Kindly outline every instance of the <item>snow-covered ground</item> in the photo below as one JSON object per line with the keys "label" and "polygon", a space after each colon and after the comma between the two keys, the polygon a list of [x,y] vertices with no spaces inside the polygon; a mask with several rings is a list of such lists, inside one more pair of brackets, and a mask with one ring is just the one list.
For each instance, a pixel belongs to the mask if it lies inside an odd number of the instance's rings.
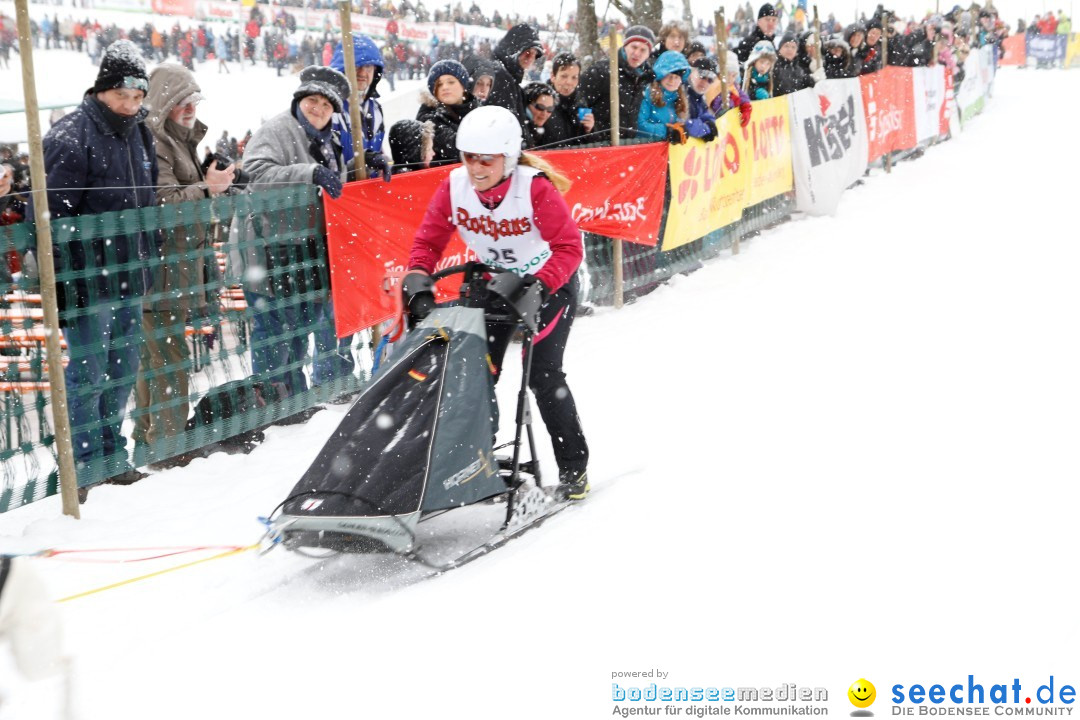
{"label": "snow-covered ground", "polygon": [[[881,717],[894,684],[1010,683],[1017,677],[1029,693],[1055,675],[1057,685],[1078,683],[1075,560],[1080,438],[1079,236],[1075,215],[1080,72],[1003,71],[987,111],[961,136],[846,193],[835,217],[795,220],[744,244],[741,255],[722,258],[620,311],[602,310],[576,324],[566,364],[591,445],[593,497],[491,555],[441,578],[415,583],[416,571],[396,561],[350,556],[319,562],[278,551],[225,558],[62,604],[79,719],[296,717],[403,718],[603,718],[612,716],[612,672],[661,668],[669,686],[825,687],[832,716],[850,712],[845,689],[861,676],[877,684]],[[251,456],[213,456],[125,487],[97,487],[78,522],[62,517],[55,498],[0,516],[0,549],[247,545],[261,534],[256,519],[283,499],[345,412],[332,405],[301,426],[274,428]],[[181,563],[172,558],[156,563],[101,565],[34,560],[57,598]],[[3,667],[4,718],[56,718],[58,682],[21,683]],[[504,404],[512,401],[513,373],[499,387]]]}

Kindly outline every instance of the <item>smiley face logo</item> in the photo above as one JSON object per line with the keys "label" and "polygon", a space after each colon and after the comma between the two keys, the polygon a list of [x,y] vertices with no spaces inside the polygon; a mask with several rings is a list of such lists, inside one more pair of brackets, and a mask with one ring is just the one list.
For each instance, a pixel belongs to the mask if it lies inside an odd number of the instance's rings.
{"label": "smiley face logo", "polygon": [[849,687],[848,696],[851,703],[857,708],[866,708],[873,704],[876,698],[876,690],[873,684],[865,679],[859,679]]}

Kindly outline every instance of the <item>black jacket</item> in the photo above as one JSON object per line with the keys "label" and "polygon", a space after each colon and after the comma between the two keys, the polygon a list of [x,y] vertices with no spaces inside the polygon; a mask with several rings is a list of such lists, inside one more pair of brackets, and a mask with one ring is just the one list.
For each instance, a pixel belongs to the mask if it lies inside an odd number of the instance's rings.
{"label": "black jacket", "polygon": [[[155,205],[158,168],[154,136],[144,122],[147,112],[144,108],[134,119],[124,119],[109,110],[89,92],[77,109],[57,122],[43,139],[49,210],[53,219],[143,208]],[[129,235],[114,235],[81,241],[76,231],[69,235],[54,235],[56,270],[84,270],[144,261],[143,267],[106,273],[97,272],[94,281],[81,278],[58,284],[60,307],[87,307],[103,299],[142,296],[152,284],[147,262],[158,250],[158,234],[139,231]]]}
{"label": "black jacket", "polygon": [[546,144],[556,143],[560,146],[565,147],[593,141],[607,139],[597,136],[592,137],[582,140],[578,140],[585,132],[578,119],[578,108],[582,106],[579,101],[579,95],[576,91],[569,96],[565,96],[555,93],[555,110],[545,126]]}
{"label": "black jacket", "polygon": [[755,25],[752,32],[740,42],[736,50],[737,55],[741,64],[745,65],[754,46],[761,41],[766,40],[775,44],[775,36],[766,36],[760,28]]}
{"label": "black jacket", "polygon": [[867,74],[878,71],[882,68],[882,45],[880,39],[877,44],[872,47],[864,43],[856,53],[860,69],[860,74]]}
{"label": "black jacket", "polygon": [[794,93],[801,89],[814,87],[815,81],[798,60],[798,58],[790,61],[779,57],[773,71],[773,97]]}
{"label": "black jacket", "polygon": [[904,44],[903,65],[909,67],[925,67],[931,64],[933,56],[934,43],[928,39],[925,29],[918,28],[904,38]]}
{"label": "black jacket", "polygon": [[[645,89],[655,78],[650,64],[646,61],[636,70],[629,66],[624,54],[620,49],[619,56],[619,89],[620,137],[631,138],[636,136],[637,117]],[[594,133],[609,131],[611,127],[610,69],[608,60],[601,57],[582,74],[578,92],[580,106],[592,108],[595,119]],[[595,135],[599,139],[605,139],[604,135]]]}
{"label": "black jacket", "polygon": [[[528,48],[542,48],[537,30],[523,24],[514,26],[506,33],[493,50],[493,59],[501,66],[494,77],[491,92],[485,104],[503,107],[514,113],[524,127],[525,109],[521,88],[524,72],[518,62],[518,56]],[[466,67],[471,73],[473,68]]]}
{"label": "black jacket", "polygon": [[[857,73],[852,73],[851,52],[848,43],[837,37],[833,37],[823,42],[823,66],[827,78],[831,79],[857,77]],[[844,51],[839,57],[835,57],[830,51],[837,46]]]}
{"label": "black jacket", "polygon": [[461,121],[467,113],[479,105],[469,94],[462,104],[448,106],[439,102],[426,91],[421,93],[421,105],[416,114],[416,120],[420,122],[431,121],[434,126],[434,158],[430,166],[460,162],[460,154],[456,146],[456,134]]}

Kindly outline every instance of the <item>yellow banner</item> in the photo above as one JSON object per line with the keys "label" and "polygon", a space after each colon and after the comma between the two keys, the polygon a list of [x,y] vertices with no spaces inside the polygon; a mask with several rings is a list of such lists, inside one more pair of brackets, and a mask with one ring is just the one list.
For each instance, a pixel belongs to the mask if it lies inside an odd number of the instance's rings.
{"label": "yellow banner", "polygon": [[670,250],[693,241],[740,219],[744,208],[791,190],[793,185],[789,119],[787,99],[782,97],[753,103],[751,121],[746,128],[739,127],[740,113],[736,111],[726,113],[717,121],[718,137],[708,144],[694,138],[683,145],[671,145],[669,152],[671,200],[664,232],[663,250]]}
{"label": "yellow banner", "polygon": [[1076,64],[1080,64],[1080,34],[1071,34],[1067,46],[1065,64],[1066,68],[1072,67]]}

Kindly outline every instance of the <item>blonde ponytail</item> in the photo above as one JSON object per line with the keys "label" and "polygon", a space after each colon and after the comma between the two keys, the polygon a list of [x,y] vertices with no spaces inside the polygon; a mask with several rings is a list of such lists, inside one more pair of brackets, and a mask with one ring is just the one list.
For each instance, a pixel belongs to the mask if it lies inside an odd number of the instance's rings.
{"label": "blonde ponytail", "polygon": [[564,194],[570,189],[572,182],[565,176],[560,173],[549,163],[545,160],[535,155],[528,153],[522,153],[517,164],[527,166],[540,171],[548,178],[559,192]]}

